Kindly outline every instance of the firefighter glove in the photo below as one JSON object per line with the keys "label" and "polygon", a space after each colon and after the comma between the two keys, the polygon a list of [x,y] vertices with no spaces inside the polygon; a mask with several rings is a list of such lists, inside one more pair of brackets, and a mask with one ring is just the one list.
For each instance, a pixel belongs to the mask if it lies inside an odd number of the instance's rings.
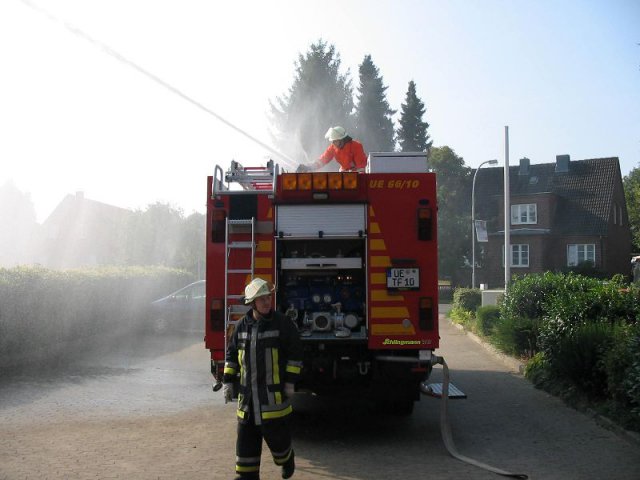
{"label": "firefighter glove", "polygon": [[293,383],[285,383],[284,388],[284,394],[287,398],[291,398],[293,395],[295,391],[295,388]]}
{"label": "firefighter glove", "polygon": [[225,402],[225,404],[231,402],[233,397],[233,384],[231,383],[224,383],[223,386],[223,394]]}

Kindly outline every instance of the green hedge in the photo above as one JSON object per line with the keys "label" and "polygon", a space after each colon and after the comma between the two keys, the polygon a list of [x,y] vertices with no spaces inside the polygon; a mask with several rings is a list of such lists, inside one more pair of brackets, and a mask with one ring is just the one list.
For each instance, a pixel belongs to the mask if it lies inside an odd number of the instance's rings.
{"label": "green hedge", "polygon": [[110,267],[81,270],[58,271],[35,267],[19,267],[11,269],[0,269],[0,367],[24,362],[32,358],[40,358],[62,353],[72,345],[81,345],[85,339],[95,339],[110,335],[122,334],[143,327],[150,302],[165,295],[194,280],[190,273],[161,267]]}
{"label": "green hedge", "polygon": [[482,300],[481,293],[479,289],[462,288],[456,288],[453,295],[453,307],[458,307],[464,310],[471,312],[475,312],[477,308],[481,305]]}
{"label": "green hedge", "polygon": [[487,305],[476,308],[476,328],[479,333],[484,336],[488,336],[493,333],[495,326],[498,322],[500,317],[500,308],[495,305]]}
{"label": "green hedge", "polygon": [[528,376],[534,383],[564,395],[582,396],[597,402],[603,402],[610,411],[624,412],[624,423],[634,429],[640,429],[640,291],[637,286],[626,284],[620,275],[605,281],[575,274],[547,273],[516,278],[509,289],[501,310],[501,318],[495,330],[495,342],[506,352],[518,355],[534,355],[535,360],[528,370]]}

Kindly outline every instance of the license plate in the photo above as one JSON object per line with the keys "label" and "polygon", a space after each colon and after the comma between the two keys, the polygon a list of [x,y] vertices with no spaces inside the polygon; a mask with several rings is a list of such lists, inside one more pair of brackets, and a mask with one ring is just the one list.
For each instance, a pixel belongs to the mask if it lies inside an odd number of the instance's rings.
{"label": "license plate", "polygon": [[391,268],[387,270],[387,288],[392,289],[420,289],[419,278],[419,268]]}

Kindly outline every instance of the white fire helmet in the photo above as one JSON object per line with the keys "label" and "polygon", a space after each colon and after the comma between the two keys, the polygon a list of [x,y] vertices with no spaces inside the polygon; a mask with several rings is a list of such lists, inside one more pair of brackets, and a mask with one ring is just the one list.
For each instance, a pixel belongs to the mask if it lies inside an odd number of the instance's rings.
{"label": "white fire helmet", "polygon": [[346,131],[343,127],[339,126],[334,126],[336,127],[330,127],[325,135],[325,138],[330,141],[333,141],[340,140],[346,137],[347,135]]}
{"label": "white fire helmet", "polygon": [[273,292],[274,288],[266,281],[260,278],[254,278],[245,288],[245,304],[249,304],[257,298],[262,296],[269,295]]}

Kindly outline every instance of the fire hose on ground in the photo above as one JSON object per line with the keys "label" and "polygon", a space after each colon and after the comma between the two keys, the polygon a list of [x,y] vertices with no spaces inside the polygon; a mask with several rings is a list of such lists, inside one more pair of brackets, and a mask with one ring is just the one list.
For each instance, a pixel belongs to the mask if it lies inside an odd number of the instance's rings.
{"label": "fire hose on ground", "polygon": [[[443,366],[443,379],[441,399],[442,400],[440,416],[440,425],[443,442],[450,455],[459,460],[466,463],[503,476],[520,479],[526,479],[529,477],[525,474],[519,474],[506,471],[492,466],[466,456],[459,453],[454,443],[449,418],[448,404],[449,398],[449,370],[446,362],[443,357],[434,356],[432,359],[432,365],[439,364]],[[433,396],[432,388],[425,383],[421,383],[421,393]]]}

